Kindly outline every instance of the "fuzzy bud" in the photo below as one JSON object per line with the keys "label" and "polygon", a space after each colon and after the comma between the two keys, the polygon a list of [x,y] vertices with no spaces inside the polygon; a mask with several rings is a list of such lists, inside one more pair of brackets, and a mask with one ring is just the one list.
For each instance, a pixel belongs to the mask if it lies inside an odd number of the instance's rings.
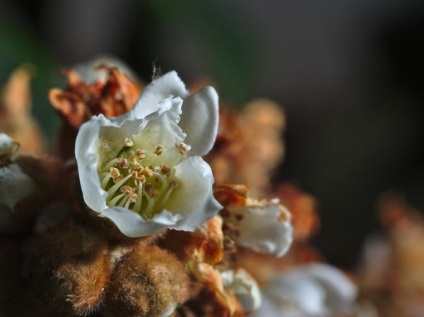
{"label": "fuzzy bud", "polygon": [[110,283],[106,297],[106,312],[105,316],[126,316],[131,317],[154,316],[169,316],[173,313],[175,308],[182,303],[188,298],[189,283],[189,279],[183,265],[176,258],[165,251],[153,246],[147,246],[139,245],[130,252],[121,262],[115,270]]}

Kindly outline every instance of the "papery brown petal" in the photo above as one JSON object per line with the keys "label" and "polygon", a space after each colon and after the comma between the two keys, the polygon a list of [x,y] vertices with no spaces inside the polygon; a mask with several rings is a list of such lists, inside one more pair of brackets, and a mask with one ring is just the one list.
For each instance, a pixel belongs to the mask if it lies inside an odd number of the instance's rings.
{"label": "papery brown petal", "polygon": [[214,187],[214,196],[219,202],[221,204],[225,207],[231,205],[245,205],[247,196],[248,196],[249,188],[247,185],[237,185],[227,184],[225,185],[221,185]]}
{"label": "papery brown petal", "polygon": [[159,240],[159,245],[173,253],[184,262],[191,260],[194,257],[199,261],[211,264],[216,264],[222,260],[224,250],[223,245],[223,240],[222,223],[218,217],[214,217],[204,223],[202,227],[193,232],[188,232],[173,230],[169,230],[163,238]]}
{"label": "papery brown petal", "polygon": [[68,124],[77,129],[85,122],[91,117],[91,112],[81,100],[74,93],[68,92],[63,91],[59,89],[51,89],[48,93],[48,97],[50,102],[53,106],[60,114]]}

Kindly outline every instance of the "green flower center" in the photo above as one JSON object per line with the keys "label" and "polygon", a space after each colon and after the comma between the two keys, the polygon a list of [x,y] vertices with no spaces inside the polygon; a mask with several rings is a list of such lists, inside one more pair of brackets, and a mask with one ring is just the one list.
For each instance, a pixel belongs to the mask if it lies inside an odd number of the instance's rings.
{"label": "green flower center", "polygon": [[[141,215],[144,219],[150,219],[156,214],[162,211],[174,191],[180,184],[175,177],[175,167],[159,163],[163,161],[159,159],[166,151],[161,145],[157,145],[154,151],[148,152],[136,147],[131,139],[125,138],[123,146],[121,150],[116,157],[105,163],[100,167],[98,171],[101,183],[101,187],[108,192],[106,203],[109,207],[117,206],[130,209]],[[177,162],[186,154],[187,146],[183,143],[175,143],[178,150],[170,162]]]}

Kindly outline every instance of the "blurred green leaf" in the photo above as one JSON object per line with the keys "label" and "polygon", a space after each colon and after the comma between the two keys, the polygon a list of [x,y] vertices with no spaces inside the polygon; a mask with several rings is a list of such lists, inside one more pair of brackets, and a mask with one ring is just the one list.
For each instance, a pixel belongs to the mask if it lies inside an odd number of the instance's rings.
{"label": "blurred green leaf", "polygon": [[47,99],[47,90],[57,85],[58,71],[58,66],[55,60],[44,46],[40,39],[35,36],[32,32],[23,26],[9,20],[3,16],[0,16],[0,88],[6,82],[12,71],[21,65],[26,63],[34,65],[35,69],[35,75],[32,81],[32,110],[35,117],[40,124],[46,136],[50,138],[54,131],[58,122],[57,116]]}

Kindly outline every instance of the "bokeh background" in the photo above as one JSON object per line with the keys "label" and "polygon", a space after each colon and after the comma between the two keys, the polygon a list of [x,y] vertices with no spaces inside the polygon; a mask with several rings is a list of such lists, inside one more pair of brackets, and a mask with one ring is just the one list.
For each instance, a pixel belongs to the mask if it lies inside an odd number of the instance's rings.
{"label": "bokeh background", "polygon": [[147,1],[127,0],[44,0],[28,2],[21,0],[0,0],[0,87],[4,84],[11,71],[23,63],[32,63],[36,69],[33,81],[33,112],[41,123],[47,138],[52,135],[59,122],[46,97],[48,88],[64,85],[65,80],[58,70],[63,66],[71,66],[88,60],[104,52],[124,60],[144,81],[151,79],[153,64],[161,68],[162,72],[175,69],[187,84],[203,77],[215,82],[222,101],[238,109],[255,97],[265,97],[275,100],[283,107],[287,117],[287,128],[285,134],[286,156],[275,176],[275,181],[291,181],[317,198],[322,222],[321,230],[313,242],[333,264],[352,270],[358,263],[364,238],[380,230],[375,213],[375,204],[380,194],[388,190],[400,191],[417,209],[424,210],[424,163],[423,158],[424,120],[424,2],[420,0],[232,0],[176,1],[154,0]]}

